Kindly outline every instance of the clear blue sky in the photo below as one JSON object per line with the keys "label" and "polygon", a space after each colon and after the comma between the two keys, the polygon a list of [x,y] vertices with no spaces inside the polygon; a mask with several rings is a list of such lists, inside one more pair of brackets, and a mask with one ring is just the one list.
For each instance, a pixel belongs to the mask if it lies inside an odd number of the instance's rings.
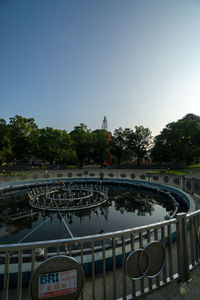
{"label": "clear blue sky", "polygon": [[73,127],[83,122],[92,130],[100,127],[104,116],[107,117],[109,129],[112,131],[120,126],[132,128],[136,125],[142,125],[149,128],[154,135],[159,133],[168,123],[181,118],[188,113],[200,114],[200,0],[19,0],[0,0],[0,117],[7,121],[16,114],[34,118],[39,127],[51,126],[55,128],[71,131]]}

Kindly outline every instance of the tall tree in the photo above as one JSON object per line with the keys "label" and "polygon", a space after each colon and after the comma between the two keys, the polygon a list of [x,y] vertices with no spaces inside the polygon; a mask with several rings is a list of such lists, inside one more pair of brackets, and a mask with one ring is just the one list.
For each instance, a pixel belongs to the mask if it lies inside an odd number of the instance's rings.
{"label": "tall tree", "polygon": [[70,163],[77,159],[74,151],[72,148],[73,143],[71,138],[69,134],[64,130],[62,130],[54,129],[50,127],[46,127],[39,130],[38,145],[38,155],[42,160],[47,161],[51,164],[56,163]]}
{"label": "tall tree", "polygon": [[133,132],[131,129],[127,128],[123,129],[120,127],[114,131],[111,142],[111,152],[116,158],[117,156],[118,163],[121,164],[122,162],[127,160],[131,158],[131,153],[129,145],[130,143],[130,136],[134,135],[133,134]]}
{"label": "tall tree", "polygon": [[92,132],[93,134],[93,147],[92,154],[93,160],[97,163],[101,165],[105,164],[104,163],[108,158],[109,144],[108,133],[106,130],[102,129],[99,129]]}
{"label": "tall tree", "polygon": [[152,151],[152,157],[154,161],[167,162],[184,163],[188,164],[196,162],[200,159],[200,117],[196,115],[192,114],[187,114],[186,116],[176,122],[168,123],[165,128],[161,131],[160,135],[156,136],[154,140],[154,147]]}
{"label": "tall tree", "polygon": [[118,159],[118,163],[120,164],[121,162],[135,158],[139,164],[140,162],[145,156],[150,148],[152,143],[152,139],[150,130],[147,128],[142,127],[144,126],[135,126],[135,130],[130,129],[125,127],[124,131],[121,127],[119,129],[115,130],[112,139],[112,152]]}
{"label": "tall tree", "polygon": [[78,160],[80,166],[83,166],[84,161],[89,163],[92,157],[93,141],[93,135],[90,129],[86,128],[88,127],[82,123],[78,126],[74,127],[74,129],[71,133],[70,131],[70,135],[73,141],[74,149],[75,149]]}
{"label": "tall tree", "polygon": [[10,135],[9,128],[4,119],[0,119],[0,163],[6,163],[12,161],[14,156],[13,157],[12,146]]}
{"label": "tall tree", "polygon": [[29,154],[34,152],[35,150],[36,140],[38,129],[38,127],[35,122],[33,118],[25,118],[21,116],[17,115],[15,117],[11,118],[10,117],[9,130],[12,143],[12,150],[17,161],[18,161],[22,162],[27,161]]}
{"label": "tall tree", "polygon": [[136,157],[138,165],[143,159],[144,159],[147,153],[150,149],[152,145],[152,137],[149,128],[145,128],[142,126],[135,126],[135,129],[133,133],[132,132],[129,138],[129,146],[132,151],[133,155]]}

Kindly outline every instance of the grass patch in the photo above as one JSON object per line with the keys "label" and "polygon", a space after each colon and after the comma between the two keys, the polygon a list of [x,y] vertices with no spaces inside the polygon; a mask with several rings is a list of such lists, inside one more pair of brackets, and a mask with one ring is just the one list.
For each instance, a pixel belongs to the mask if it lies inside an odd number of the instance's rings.
{"label": "grass patch", "polygon": [[77,167],[77,165],[69,165],[68,164],[67,169],[76,169]]}
{"label": "grass patch", "polygon": [[185,175],[189,173],[189,171],[185,170],[154,170],[156,171],[152,171],[149,173],[161,174],[165,174],[180,175]]}
{"label": "grass patch", "polygon": [[12,177],[16,176],[20,176],[25,177],[27,176],[27,173],[23,173],[11,172],[0,172],[0,176],[14,176]]}
{"label": "grass patch", "polygon": [[13,173],[14,172],[0,172],[0,176],[14,176]]}
{"label": "grass patch", "polygon": [[188,168],[200,168],[200,163],[196,163],[196,164],[189,165]]}

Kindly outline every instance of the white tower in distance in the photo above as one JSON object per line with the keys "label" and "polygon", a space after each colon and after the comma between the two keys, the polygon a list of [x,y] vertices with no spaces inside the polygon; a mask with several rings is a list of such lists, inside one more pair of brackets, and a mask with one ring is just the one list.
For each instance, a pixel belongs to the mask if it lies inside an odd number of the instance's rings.
{"label": "white tower in distance", "polygon": [[108,126],[106,117],[105,115],[102,123],[101,129],[108,131]]}

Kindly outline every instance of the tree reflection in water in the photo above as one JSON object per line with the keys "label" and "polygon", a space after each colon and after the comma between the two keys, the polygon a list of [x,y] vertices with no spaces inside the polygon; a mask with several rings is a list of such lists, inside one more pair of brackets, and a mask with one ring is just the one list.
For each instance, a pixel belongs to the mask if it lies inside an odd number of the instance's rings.
{"label": "tree reflection in water", "polygon": [[110,195],[109,194],[110,198],[114,199],[115,203],[115,207],[117,211],[118,209],[122,214],[126,211],[127,212],[132,212],[138,215],[139,216],[144,216],[147,214],[152,215],[152,214],[155,210],[155,206],[158,205],[164,207],[170,216],[174,214],[174,208],[173,203],[172,203],[165,197],[162,196],[164,195],[159,195],[159,196],[149,192],[144,192],[146,193],[135,191],[129,191],[125,193],[124,193],[120,191],[112,191]]}

